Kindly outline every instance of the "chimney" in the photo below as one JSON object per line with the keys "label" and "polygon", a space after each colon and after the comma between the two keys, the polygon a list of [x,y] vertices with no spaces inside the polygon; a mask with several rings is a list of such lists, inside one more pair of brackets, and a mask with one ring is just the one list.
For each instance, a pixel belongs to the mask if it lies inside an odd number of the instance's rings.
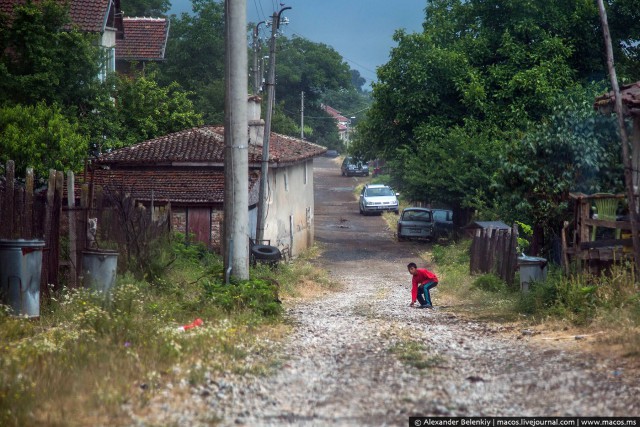
{"label": "chimney", "polygon": [[263,119],[260,118],[261,112],[261,96],[253,95],[248,98],[248,107],[247,111],[249,131],[249,139],[251,145],[263,146],[264,130],[265,124]]}

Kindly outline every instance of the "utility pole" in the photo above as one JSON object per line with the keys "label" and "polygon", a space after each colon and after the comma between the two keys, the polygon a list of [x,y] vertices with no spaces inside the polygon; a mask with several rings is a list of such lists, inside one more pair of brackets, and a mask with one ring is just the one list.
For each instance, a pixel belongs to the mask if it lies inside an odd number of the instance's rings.
{"label": "utility pole", "polygon": [[256,241],[264,240],[264,235],[266,219],[267,191],[268,177],[269,147],[273,109],[275,93],[275,65],[276,35],[280,25],[280,15],[286,10],[291,9],[291,7],[283,7],[278,13],[274,12],[272,19],[272,32],[270,42],[269,67],[267,81],[267,109],[265,121],[262,156],[261,173],[257,219]]}
{"label": "utility pole", "polygon": [[300,125],[301,129],[301,139],[304,139],[304,93],[302,90],[301,95],[301,121]]}
{"label": "utility pole", "polygon": [[224,129],[225,145],[224,168],[225,181],[224,196],[224,263],[226,282],[230,275],[241,280],[249,280],[249,243],[248,186],[248,160],[247,105],[248,83],[246,37],[246,0],[225,0],[225,46],[225,125]]}
{"label": "utility pole", "polygon": [[256,24],[253,33],[253,94],[256,95],[259,93],[261,84],[261,68],[258,61],[258,57],[261,49],[259,38],[259,26],[265,23],[265,21],[261,21]]}
{"label": "utility pole", "polygon": [[638,209],[636,205],[633,184],[633,175],[631,159],[629,152],[628,138],[624,121],[624,117],[622,107],[622,103],[614,62],[611,38],[608,25],[608,21],[605,7],[602,0],[597,0],[607,55],[607,61],[611,84],[614,94],[615,106],[622,144],[622,152],[624,171],[625,184],[626,188],[629,208],[629,213],[636,271],[640,271],[640,238],[638,235],[638,225],[637,221]]}

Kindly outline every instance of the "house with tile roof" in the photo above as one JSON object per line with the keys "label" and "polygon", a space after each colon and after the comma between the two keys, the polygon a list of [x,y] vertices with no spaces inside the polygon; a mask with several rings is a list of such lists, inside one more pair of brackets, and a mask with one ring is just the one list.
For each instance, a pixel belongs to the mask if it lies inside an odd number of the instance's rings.
{"label": "house with tile roof", "polygon": [[116,71],[123,74],[130,74],[135,70],[144,74],[145,65],[150,62],[157,62],[164,61],[166,46],[168,38],[170,25],[170,21],[165,18],[142,18],[136,17],[132,18],[126,17],[123,20],[124,34],[123,38],[117,40],[115,53],[116,63]]}
{"label": "house with tile roof", "polygon": [[[122,38],[124,33],[123,22],[123,16],[120,7],[120,0],[71,0],[58,2],[62,4],[68,4],[71,26],[84,32],[98,34],[98,44],[102,51],[104,60],[100,72],[101,79],[105,78],[111,72],[115,72],[116,56],[116,40]],[[28,0],[0,0],[0,13],[6,16],[11,20],[15,7],[26,4]],[[39,0],[33,0],[35,4]]]}
{"label": "house with tile roof", "polygon": [[[104,63],[99,76],[103,79],[111,72],[117,71],[124,74],[130,74],[133,69],[144,72],[145,65],[150,62],[164,61],[170,24],[167,18],[124,17],[120,7],[121,0],[69,0],[69,15],[72,26],[84,32],[100,35],[98,43],[103,51]],[[5,14],[10,20],[16,6],[25,4],[27,0],[0,0],[0,13]]]}
{"label": "house with tile roof", "polygon": [[[213,250],[221,252],[224,244],[221,240],[224,209],[224,128],[219,126],[203,126],[177,132],[104,154],[93,160],[88,180],[108,190],[125,191],[142,204],[155,207],[171,204],[172,226],[174,230],[190,234]],[[326,152],[326,148],[297,138],[270,133],[265,235],[270,244],[295,256],[314,243],[314,220],[313,159]],[[249,122],[248,144],[249,204],[250,238],[255,239],[263,144],[264,123],[260,118],[259,97],[250,97],[250,111],[253,117]]]}
{"label": "house with tile roof", "polygon": [[351,123],[350,119],[344,116],[337,110],[325,104],[321,104],[321,108],[331,116],[335,119],[338,130],[340,140],[343,141],[347,146],[349,142],[349,127]]}

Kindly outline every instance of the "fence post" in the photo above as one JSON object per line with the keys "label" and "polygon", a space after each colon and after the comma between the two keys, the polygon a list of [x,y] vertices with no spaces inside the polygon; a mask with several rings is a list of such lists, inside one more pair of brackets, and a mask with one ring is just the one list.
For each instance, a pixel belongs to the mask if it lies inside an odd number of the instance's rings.
{"label": "fence post", "polygon": [[70,262],[69,279],[69,286],[75,288],[77,283],[77,261],[79,258],[77,252],[77,247],[76,243],[77,239],[76,226],[75,203],[75,181],[73,172],[69,170],[67,173],[67,198],[68,216],[69,238],[69,258]]}
{"label": "fence post", "polygon": [[15,169],[15,162],[12,160],[7,160],[6,167],[5,196],[3,206],[4,211],[3,216],[6,220],[1,223],[0,233],[1,237],[10,239],[13,238],[14,212],[14,197]]}
{"label": "fence post", "polygon": [[33,220],[34,216],[33,210],[34,206],[34,171],[32,167],[28,167],[26,171],[25,200],[25,226],[24,230],[26,238],[31,239],[35,237]]}

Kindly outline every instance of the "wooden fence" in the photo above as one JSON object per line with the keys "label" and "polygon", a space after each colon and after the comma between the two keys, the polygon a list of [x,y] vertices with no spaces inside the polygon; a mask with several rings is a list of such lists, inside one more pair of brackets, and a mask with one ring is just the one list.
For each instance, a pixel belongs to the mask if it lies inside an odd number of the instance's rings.
{"label": "wooden fence", "polygon": [[51,170],[46,188],[35,190],[33,170],[28,169],[23,183],[18,184],[15,178],[15,165],[13,161],[7,161],[4,180],[0,179],[0,239],[44,240],[41,281],[41,295],[48,297],[50,287],[57,291],[64,284],[71,287],[79,286],[79,277],[82,273],[82,253],[88,249],[117,249],[123,261],[118,263],[119,271],[132,259],[140,262],[142,254],[155,234],[168,232],[170,227],[170,206],[159,209],[148,209],[131,199],[124,190],[111,190],[106,192],[100,187],[95,188],[86,182],[76,187],[74,173],[68,172],[65,177],[62,172]]}
{"label": "wooden fence", "polygon": [[471,246],[470,267],[471,274],[482,273],[494,273],[511,286],[514,281],[515,271],[517,267],[517,235],[518,237],[517,225],[508,230],[491,228],[481,229],[476,230]]}

